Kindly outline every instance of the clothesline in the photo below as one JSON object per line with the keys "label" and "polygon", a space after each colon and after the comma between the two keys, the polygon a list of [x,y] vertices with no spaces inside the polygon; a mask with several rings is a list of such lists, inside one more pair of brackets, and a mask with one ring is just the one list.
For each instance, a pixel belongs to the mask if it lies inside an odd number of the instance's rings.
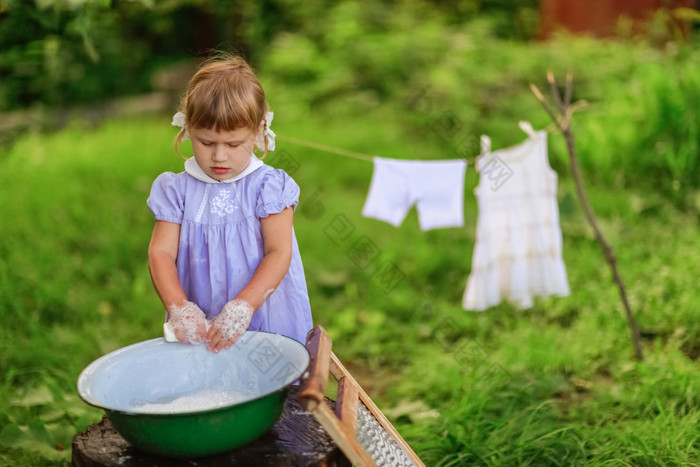
{"label": "clothesline", "polygon": [[[376,157],[382,157],[352,151],[324,144],[283,135],[279,135],[275,136],[280,140],[301,146],[339,155],[369,162],[373,162]],[[576,112],[584,108],[588,105],[585,100],[581,100],[570,106],[560,125],[562,124],[568,126],[571,116]],[[561,130],[556,124],[552,123],[543,130],[550,134],[561,132]],[[456,158],[452,160],[463,160],[470,165],[475,165],[477,159],[479,155],[472,158]],[[437,160],[431,158],[427,160]]]}
{"label": "clothesline", "polygon": [[[279,140],[306,147],[343,156],[357,159],[369,162],[373,162],[376,157],[388,158],[385,156],[376,156],[368,154],[360,153],[324,144],[278,134],[276,136]],[[451,160],[463,160],[470,164],[474,162],[477,158],[470,160],[466,158],[455,158]],[[444,160],[442,159],[429,159],[432,160]],[[405,159],[409,161],[414,159]]]}
{"label": "clothesline", "polygon": [[[376,157],[388,158],[384,156],[375,156],[368,154],[360,153],[324,144],[278,134],[276,135],[277,139],[301,146],[356,159],[369,162],[373,162]],[[472,158],[453,158],[449,160],[463,160],[469,165],[475,165],[479,155]],[[423,160],[446,160],[442,158],[430,158],[428,159],[420,159]],[[418,160],[416,159],[399,159],[402,160]]]}
{"label": "clothesline", "polygon": [[[388,158],[383,156],[376,156],[352,151],[324,144],[277,134],[276,138],[280,140],[301,146],[335,154],[360,160],[369,162],[373,162],[376,157]],[[469,165],[475,165],[478,156],[471,158],[454,158],[449,160],[463,160]],[[431,158],[426,160],[446,160],[444,159],[435,159]],[[416,159],[398,159],[401,160],[418,160]]]}
{"label": "clothesline", "polygon": [[277,139],[294,144],[335,154],[353,158],[370,162],[373,162],[375,156],[351,151],[323,144],[310,141],[282,135],[276,135]]}

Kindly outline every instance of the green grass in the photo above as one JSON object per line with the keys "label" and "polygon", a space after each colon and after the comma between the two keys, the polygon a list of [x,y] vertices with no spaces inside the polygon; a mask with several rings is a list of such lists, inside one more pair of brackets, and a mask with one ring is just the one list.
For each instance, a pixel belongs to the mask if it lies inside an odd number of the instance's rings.
{"label": "green grass", "polygon": [[[695,318],[700,303],[694,281],[700,274],[700,243],[697,210],[680,211],[670,202],[652,192],[619,191],[591,183],[588,190],[604,231],[615,248],[634,309],[645,332],[646,361],[635,363],[627,327],[609,271],[575,201],[572,183],[564,176],[560,188],[564,251],[572,292],[570,297],[539,300],[531,310],[516,310],[505,303],[483,314],[462,311],[459,304],[469,270],[477,210],[471,191],[477,175],[468,171],[465,228],[420,232],[414,211],[399,228],[360,215],[372,170],[372,164],[284,144],[280,144],[299,164],[295,174],[304,194],[294,222],[306,270],[315,322],[326,327],[334,341],[334,349],[428,465],[677,465],[699,463],[697,423],[700,405],[700,370],[694,359],[700,349],[700,324]],[[180,170],[181,160],[172,152],[167,118],[109,122],[93,131],[76,125],[52,135],[28,134],[3,156],[0,238],[0,409],[0,463],[11,465],[54,465],[68,462],[71,438],[102,415],[76,398],[75,383],[79,371],[96,357],[125,345],[159,335],[163,313],[148,276],[145,254],[153,222],[145,203],[153,178],[163,170]],[[323,141],[351,148],[357,133],[369,140],[383,138],[377,124],[369,120],[355,122],[352,134],[324,121],[287,121],[280,112],[277,133],[312,137],[314,127],[323,128]],[[374,263],[362,269],[346,252],[363,235],[381,250]],[[376,273],[376,263],[392,261],[404,276],[389,293]],[[339,216],[355,229],[345,240],[328,234]]]}

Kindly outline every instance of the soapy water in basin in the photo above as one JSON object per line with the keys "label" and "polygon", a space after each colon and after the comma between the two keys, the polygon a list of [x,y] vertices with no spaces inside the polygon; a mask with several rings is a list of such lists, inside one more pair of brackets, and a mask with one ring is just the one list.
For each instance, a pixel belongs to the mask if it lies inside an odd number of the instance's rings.
{"label": "soapy water in basin", "polygon": [[255,395],[255,391],[235,391],[228,389],[204,389],[197,391],[185,394],[164,397],[151,401],[146,402],[137,400],[133,401],[128,410],[129,411],[140,413],[163,414],[186,413],[217,409],[250,399]]}
{"label": "soapy water in basin", "polygon": [[308,353],[299,342],[279,335],[252,331],[247,332],[234,347],[218,354],[207,351],[205,347],[170,343],[161,338],[149,340],[126,347],[101,357],[83,370],[78,382],[78,392],[87,403],[104,409],[135,414],[170,414],[203,412],[231,407],[264,397],[293,383],[308,365],[309,360]]}

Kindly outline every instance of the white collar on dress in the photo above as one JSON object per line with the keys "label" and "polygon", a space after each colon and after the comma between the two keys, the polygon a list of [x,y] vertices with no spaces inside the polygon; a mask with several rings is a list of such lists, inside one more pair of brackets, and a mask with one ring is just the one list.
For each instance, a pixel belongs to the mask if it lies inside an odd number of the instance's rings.
{"label": "white collar on dress", "polygon": [[186,160],[184,165],[186,172],[198,180],[208,183],[230,183],[238,180],[248,175],[265,164],[252,153],[249,165],[241,172],[232,178],[221,181],[212,178],[205,173],[199,166],[193,156]]}

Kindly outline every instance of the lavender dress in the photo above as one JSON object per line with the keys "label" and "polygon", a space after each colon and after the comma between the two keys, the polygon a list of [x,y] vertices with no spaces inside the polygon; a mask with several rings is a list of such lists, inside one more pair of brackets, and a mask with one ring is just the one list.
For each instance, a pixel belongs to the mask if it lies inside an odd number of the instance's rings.
{"label": "lavender dress", "polygon": [[[219,182],[207,176],[197,165],[193,158],[186,161],[185,172],[176,174],[169,172],[159,175],[154,182],[147,203],[156,220],[181,224],[177,266],[180,282],[188,299],[198,304],[208,319],[215,317],[226,303],[235,298],[241,289],[249,282],[263,257],[263,245],[260,219],[297,205],[300,191],[298,185],[283,170],[271,168],[252,156],[250,165],[242,173],[230,180]],[[290,269],[278,287],[254,314],[248,329],[279,333],[303,343],[312,323],[307,287],[297,241],[293,235],[293,251]]]}

